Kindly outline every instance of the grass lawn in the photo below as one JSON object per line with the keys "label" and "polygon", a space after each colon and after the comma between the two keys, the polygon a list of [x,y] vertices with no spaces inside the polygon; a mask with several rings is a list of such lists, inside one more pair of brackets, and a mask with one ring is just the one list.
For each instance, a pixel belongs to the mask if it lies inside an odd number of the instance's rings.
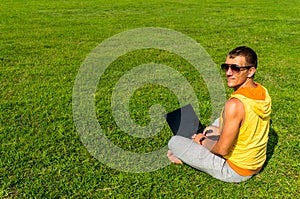
{"label": "grass lawn", "polygon": [[[22,0],[2,0],[0,8],[0,143],[0,198],[83,198],[87,197],[106,198],[300,198],[299,179],[300,167],[299,140],[300,118],[299,114],[300,86],[299,76],[300,72],[299,56],[300,52],[300,7],[297,0],[289,0],[273,2],[265,0],[261,1],[230,1],[226,0],[214,1],[205,0],[169,1],[154,0],[149,2],[137,0],[98,1],[60,0],[53,1],[37,0],[26,1]],[[185,165],[170,165],[151,172],[141,173],[125,172],[108,166],[91,155],[82,142],[73,120],[72,100],[73,88],[80,67],[91,51],[103,41],[119,33],[133,29],[146,27],[161,27],[180,32],[198,42],[207,51],[211,58],[218,66],[224,61],[229,50],[241,45],[251,46],[257,53],[260,60],[255,80],[267,87],[272,98],[272,124],[269,138],[267,163],[262,172],[244,183],[234,184],[221,182],[205,174]],[[176,54],[157,49],[141,49],[121,55],[103,72],[95,93],[95,107],[98,120],[108,139],[115,145],[125,150],[139,153],[150,152],[164,147],[171,136],[170,130],[165,126],[160,132],[148,138],[138,138],[127,134],[115,123],[110,103],[114,88],[120,78],[139,65],[149,63],[164,64],[181,73],[193,88],[202,111],[198,113],[205,124],[209,124],[212,112],[209,91],[203,79],[191,64]],[[129,104],[131,117],[137,125],[145,126],[150,123],[149,108],[154,104],[160,104],[167,112],[179,107],[176,96],[164,86],[148,84],[134,91]],[[227,97],[233,91],[225,89]]]}

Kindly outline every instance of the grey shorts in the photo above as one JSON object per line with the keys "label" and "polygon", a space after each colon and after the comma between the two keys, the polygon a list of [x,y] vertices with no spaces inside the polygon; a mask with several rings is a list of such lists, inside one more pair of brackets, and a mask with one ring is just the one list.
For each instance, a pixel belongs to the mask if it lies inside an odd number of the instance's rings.
{"label": "grey shorts", "polygon": [[215,178],[225,182],[241,182],[247,180],[253,176],[242,176],[235,172],[227,163],[225,159],[212,153],[207,149],[201,145],[197,144],[193,140],[180,136],[173,136],[169,142],[168,145],[169,148],[177,158],[181,159],[183,162],[193,167],[210,175]]}

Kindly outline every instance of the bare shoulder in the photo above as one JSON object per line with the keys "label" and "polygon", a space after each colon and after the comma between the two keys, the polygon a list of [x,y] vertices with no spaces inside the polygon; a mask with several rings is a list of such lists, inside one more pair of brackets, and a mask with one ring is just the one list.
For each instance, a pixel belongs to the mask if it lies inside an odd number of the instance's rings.
{"label": "bare shoulder", "polygon": [[243,107],[243,103],[238,99],[236,98],[232,98],[227,101],[225,106],[235,108],[233,107],[239,108]]}
{"label": "bare shoulder", "polygon": [[244,111],[244,107],[243,103],[238,99],[236,98],[232,98],[228,100],[225,105],[225,110],[227,114],[231,114],[236,115],[242,114],[243,116]]}

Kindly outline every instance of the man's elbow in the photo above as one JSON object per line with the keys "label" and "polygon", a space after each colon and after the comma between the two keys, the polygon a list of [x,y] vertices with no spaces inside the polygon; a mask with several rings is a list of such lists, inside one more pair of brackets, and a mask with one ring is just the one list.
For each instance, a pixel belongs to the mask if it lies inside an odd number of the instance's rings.
{"label": "man's elbow", "polygon": [[228,155],[231,151],[230,149],[232,148],[229,146],[225,146],[219,142],[218,142],[212,147],[211,152],[212,152],[218,155],[224,156]]}
{"label": "man's elbow", "polygon": [[228,155],[230,152],[231,151],[227,148],[220,148],[218,152],[219,155],[224,156]]}

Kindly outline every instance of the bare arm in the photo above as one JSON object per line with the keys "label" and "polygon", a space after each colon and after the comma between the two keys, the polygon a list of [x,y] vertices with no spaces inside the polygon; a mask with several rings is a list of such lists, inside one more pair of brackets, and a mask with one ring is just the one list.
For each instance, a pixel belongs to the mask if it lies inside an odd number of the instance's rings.
{"label": "bare arm", "polygon": [[207,139],[204,140],[202,144],[212,152],[212,153],[224,156],[225,155],[227,155],[230,151],[231,147],[233,146],[234,142],[238,135],[240,127],[243,121],[245,116],[245,112],[243,104],[237,99],[233,98],[226,102],[224,111],[223,116],[224,123],[223,128],[220,133],[220,137],[218,141],[214,141]]}

